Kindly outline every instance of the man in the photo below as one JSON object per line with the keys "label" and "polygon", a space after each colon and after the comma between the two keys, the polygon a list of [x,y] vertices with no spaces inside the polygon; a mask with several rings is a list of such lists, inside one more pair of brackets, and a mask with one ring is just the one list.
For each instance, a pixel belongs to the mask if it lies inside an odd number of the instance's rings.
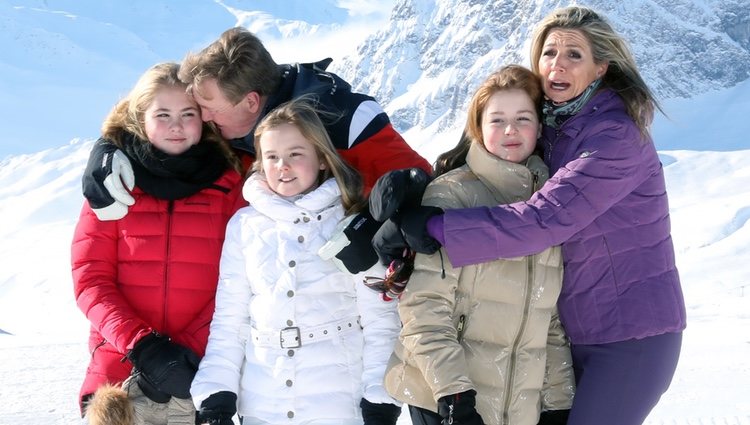
{"label": "man", "polygon": [[[429,173],[431,168],[428,162],[413,150],[393,127],[387,115],[372,97],[351,91],[351,86],[335,74],[324,71],[332,59],[309,64],[277,65],[259,39],[245,28],[237,27],[225,31],[220,38],[199,52],[186,55],[178,77],[187,84],[201,109],[202,120],[213,124],[229,142],[247,170],[254,160],[253,131],[257,123],[269,112],[284,102],[303,96],[308,97],[315,103],[333,143],[343,158],[362,174],[367,193],[379,177],[390,170],[418,167]],[[95,144],[83,177],[83,193],[100,220],[116,220],[127,214],[128,206],[135,202],[128,190],[135,184],[128,158],[112,144],[103,139]],[[353,219],[344,232],[350,242],[348,247],[335,255],[351,272],[368,269],[377,259],[368,246],[379,225],[367,212]]]}

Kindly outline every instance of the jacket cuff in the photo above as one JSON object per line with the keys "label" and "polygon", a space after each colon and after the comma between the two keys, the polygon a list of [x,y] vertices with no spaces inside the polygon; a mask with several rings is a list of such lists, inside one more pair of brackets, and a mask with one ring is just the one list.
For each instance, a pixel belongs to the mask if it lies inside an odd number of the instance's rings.
{"label": "jacket cuff", "polygon": [[428,220],[426,225],[428,234],[439,242],[441,246],[445,246],[444,223],[444,214],[440,214],[432,217]]}

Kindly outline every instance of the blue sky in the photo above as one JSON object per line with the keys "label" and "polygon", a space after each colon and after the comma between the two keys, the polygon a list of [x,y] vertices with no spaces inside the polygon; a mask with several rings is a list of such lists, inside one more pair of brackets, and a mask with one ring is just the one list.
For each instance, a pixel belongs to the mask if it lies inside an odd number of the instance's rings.
{"label": "blue sky", "polygon": [[[324,2],[259,0],[250,2],[238,0],[193,0],[177,2],[162,0],[136,0],[127,2],[91,0],[3,0],[0,5],[0,120],[5,136],[0,148],[0,160],[10,155],[26,154],[66,144],[76,138],[88,139],[97,137],[102,120],[119,98],[125,94],[145,69],[159,61],[180,61],[187,51],[198,50],[217,38],[226,29],[239,25],[249,27],[259,35],[278,63],[314,61],[327,57],[340,58],[386,21],[394,1],[329,0]],[[252,4],[256,11],[247,11],[248,4]]]}

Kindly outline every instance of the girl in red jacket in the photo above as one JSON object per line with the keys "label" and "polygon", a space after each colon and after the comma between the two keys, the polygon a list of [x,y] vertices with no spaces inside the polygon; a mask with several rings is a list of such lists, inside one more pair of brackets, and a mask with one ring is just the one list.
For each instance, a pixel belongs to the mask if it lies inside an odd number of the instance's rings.
{"label": "girl in red jacket", "polygon": [[[193,424],[195,413],[189,398],[190,384],[206,347],[218,276],[218,265],[227,222],[240,205],[240,180],[236,159],[221,138],[202,123],[199,108],[177,77],[179,66],[173,63],[161,63],[149,69],[125,98],[116,105],[103,124],[102,137],[116,144],[121,149],[113,155],[124,155],[133,166],[134,174],[125,178],[125,184],[133,188],[132,195],[138,201],[124,218],[114,221],[99,221],[86,201],[83,206],[72,244],[72,267],[75,297],[79,307],[91,323],[89,343],[91,358],[80,394],[80,402],[83,410],[97,389],[108,383],[118,385],[131,376],[123,386],[138,417],[146,423],[166,423],[167,416],[183,416]],[[122,159],[112,158],[114,164]]]}

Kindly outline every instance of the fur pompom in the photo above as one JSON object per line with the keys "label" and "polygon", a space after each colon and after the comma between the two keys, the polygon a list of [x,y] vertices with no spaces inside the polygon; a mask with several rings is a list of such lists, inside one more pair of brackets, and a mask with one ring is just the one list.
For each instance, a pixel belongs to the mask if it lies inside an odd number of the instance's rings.
{"label": "fur pompom", "polygon": [[99,388],[87,404],[85,416],[89,425],[134,425],[134,408],[126,392],[121,387],[108,384]]}

